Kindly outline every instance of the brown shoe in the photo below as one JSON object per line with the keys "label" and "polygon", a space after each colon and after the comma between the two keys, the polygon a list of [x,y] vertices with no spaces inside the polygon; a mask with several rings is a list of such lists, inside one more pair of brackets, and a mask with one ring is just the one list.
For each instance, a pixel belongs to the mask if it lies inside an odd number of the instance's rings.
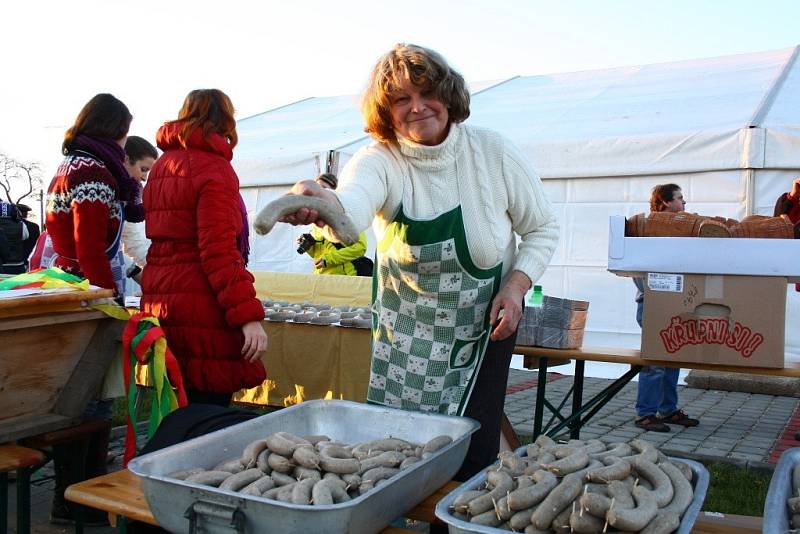
{"label": "brown shoe", "polygon": [[664,423],[659,421],[655,415],[648,415],[636,419],[634,425],[647,431],[664,432],[669,432],[670,428]]}
{"label": "brown shoe", "polygon": [[658,421],[668,424],[673,424],[680,425],[686,427],[693,427],[699,425],[699,420],[690,418],[682,410],[678,410],[667,416],[663,417],[658,417]]}

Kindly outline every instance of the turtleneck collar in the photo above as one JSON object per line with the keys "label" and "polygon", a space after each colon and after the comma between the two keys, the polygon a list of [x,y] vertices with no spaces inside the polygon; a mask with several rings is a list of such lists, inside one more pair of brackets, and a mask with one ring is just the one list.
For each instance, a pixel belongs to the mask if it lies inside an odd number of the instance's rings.
{"label": "turtleneck collar", "polygon": [[462,131],[463,125],[451,122],[448,134],[442,143],[433,146],[423,145],[412,141],[404,137],[397,135],[398,147],[401,154],[414,166],[428,170],[434,170],[446,167],[455,159],[462,135]]}

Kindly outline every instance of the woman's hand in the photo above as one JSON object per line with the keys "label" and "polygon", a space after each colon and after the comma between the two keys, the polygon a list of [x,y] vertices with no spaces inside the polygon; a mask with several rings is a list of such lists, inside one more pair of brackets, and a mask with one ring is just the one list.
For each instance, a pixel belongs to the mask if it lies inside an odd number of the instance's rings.
{"label": "woman's hand", "polygon": [[[317,197],[327,201],[333,205],[342,208],[337,196],[329,190],[323,188],[312,180],[304,180],[296,183],[291,189],[289,194],[303,195]],[[298,211],[284,216],[279,219],[282,222],[288,223],[296,226],[300,225],[315,224],[320,227],[324,226],[325,222],[319,218],[319,213],[315,210],[301,207]]]}
{"label": "woman's hand", "polygon": [[490,336],[491,341],[505,340],[515,332],[522,315],[524,297],[531,286],[531,281],[529,277],[520,271],[513,271],[506,283],[499,291],[492,303],[490,314],[490,323],[493,329]]}
{"label": "woman's hand", "polygon": [[242,355],[245,360],[252,363],[259,359],[266,351],[268,343],[268,337],[262,325],[259,321],[252,321],[242,326],[241,330],[244,335],[244,342],[242,350]]}

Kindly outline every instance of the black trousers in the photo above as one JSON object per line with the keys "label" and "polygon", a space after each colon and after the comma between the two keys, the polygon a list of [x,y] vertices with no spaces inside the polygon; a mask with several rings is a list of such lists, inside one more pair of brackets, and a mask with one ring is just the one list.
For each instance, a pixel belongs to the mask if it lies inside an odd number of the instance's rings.
{"label": "black trousers", "polygon": [[198,391],[200,390],[187,389],[186,392],[188,404],[203,404],[214,405],[222,407],[227,407],[230,405],[232,394],[228,393],[217,393]]}
{"label": "black trousers", "polygon": [[472,437],[465,460],[454,479],[463,482],[496,461],[499,450],[501,427],[510,364],[516,342],[517,332],[503,341],[490,341],[487,348],[475,385],[464,415],[478,421],[482,426]]}

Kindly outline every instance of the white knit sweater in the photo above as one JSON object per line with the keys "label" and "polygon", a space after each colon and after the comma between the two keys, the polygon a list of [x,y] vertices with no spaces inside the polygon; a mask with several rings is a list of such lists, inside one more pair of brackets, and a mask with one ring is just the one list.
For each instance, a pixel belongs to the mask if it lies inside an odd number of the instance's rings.
{"label": "white knit sweater", "polygon": [[[523,272],[534,282],[542,275],[550,260],[558,240],[558,226],[540,179],[524,156],[510,141],[494,131],[453,123],[446,139],[438,146],[425,146],[401,138],[398,146],[374,143],[359,150],[343,169],[336,193],[345,210],[360,231],[372,224],[376,237],[380,242],[387,226],[396,215],[401,204],[406,215],[415,219],[430,220],[461,204],[468,245],[473,262],[480,268],[490,268],[502,261],[504,277],[511,269]],[[518,248],[514,233],[522,237]]]}
{"label": "white knit sweater", "polygon": [[123,252],[133,260],[134,264],[144,267],[146,263],[146,256],[150,245],[150,241],[145,234],[145,223],[135,223],[125,222],[123,227],[121,239]]}

